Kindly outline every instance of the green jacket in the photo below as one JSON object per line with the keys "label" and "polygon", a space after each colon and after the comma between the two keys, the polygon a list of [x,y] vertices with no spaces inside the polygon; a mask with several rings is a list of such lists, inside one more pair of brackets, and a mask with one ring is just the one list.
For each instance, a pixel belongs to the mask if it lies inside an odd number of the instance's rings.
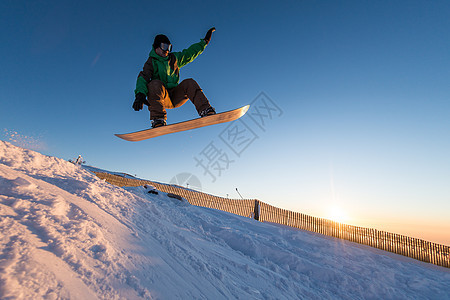
{"label": "green jacket", "polygon": [[147,85],[151,80],[156,79],[161,80],[164,84],[166,88],[170,89],[176,87],[178,84],[180,79],[179,74],[179,69],[191,62],[203,52],[206,47],[206,43],[203,39],[199,42],[194,44],[180,52],[169,53],[169,56],[165,57],[159,56],[152,48],[148,59],[144,65],[143,70],[139,73],[136,84],[135,94],[139,93],[148,94],[148,90]]}

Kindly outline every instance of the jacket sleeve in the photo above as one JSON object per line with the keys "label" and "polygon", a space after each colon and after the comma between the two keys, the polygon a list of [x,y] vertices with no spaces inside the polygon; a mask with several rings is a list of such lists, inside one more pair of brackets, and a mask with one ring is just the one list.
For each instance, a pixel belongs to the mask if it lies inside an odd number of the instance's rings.
{"label": "jacket sleeve", "polygon": [[152,59],[150,56],[144,65],[143,69],[139,74],[137,79],[136,84],[135,94],[142,93],[146,96],[148,94],[148,90],[147,86],[148,84],[151,80],[153,76],[153,70]]}
{"label": "jacket sleeve", "polygon": [[206,47],[206,42],[202,39],[201,41],[192,45],[188,48],[180,52],[176,52],[174,53],[177,59],[179,68],[180,68],[191,62],[196,58],[203,52]]}

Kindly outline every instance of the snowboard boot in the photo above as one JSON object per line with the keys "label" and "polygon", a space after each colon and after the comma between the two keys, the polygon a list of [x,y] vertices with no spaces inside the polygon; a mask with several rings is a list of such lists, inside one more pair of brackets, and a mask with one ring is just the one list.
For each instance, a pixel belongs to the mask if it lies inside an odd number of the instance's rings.
{"label": "snowboard boot", "polygon": [[210,106],[209,108],[205,109],[204,110],[200,112],[200,116],[203,117],[204,117],[216,114],[216,113],[214,108]]}
{"label": "snowboard boot", "polygon": [[163,126],[167,125],[166,124],[166,121],[163,119],[155,119],[151,121],[152,123],[152,128],[157,128]]}

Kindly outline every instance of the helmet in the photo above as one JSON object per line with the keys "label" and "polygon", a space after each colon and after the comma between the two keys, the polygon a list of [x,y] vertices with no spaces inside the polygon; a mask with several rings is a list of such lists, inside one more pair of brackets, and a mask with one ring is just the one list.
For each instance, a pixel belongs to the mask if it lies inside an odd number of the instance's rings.
{"label": "helmet", "polygon": [[166,44],[170,46],[168,50],[171,51],[172,46],[170,41],[168,37],[166,35],[160,34],[156,36],[155,35],[154,44],[153,42],[153,47],[155,50],[161,46],[161,44]]}

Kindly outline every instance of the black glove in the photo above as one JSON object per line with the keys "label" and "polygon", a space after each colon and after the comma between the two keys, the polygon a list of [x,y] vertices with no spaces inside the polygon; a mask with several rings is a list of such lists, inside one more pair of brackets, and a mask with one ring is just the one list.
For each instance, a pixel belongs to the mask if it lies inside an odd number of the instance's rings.
{"label": "black glove", "polygon": [[215,27],[212,27],[212,28],[208,30],[204,39],[207,45],[208,43],[209,45],[209,41],[210,43],[212,33],[216,30]]}
{"label": "black glove", "polygon": [[135,96],[135,100],[132,107],[135,111],[139,111],[139,110],[143,109],[143,105],[146,101],[146,96],[142,93],[137,93]]}

